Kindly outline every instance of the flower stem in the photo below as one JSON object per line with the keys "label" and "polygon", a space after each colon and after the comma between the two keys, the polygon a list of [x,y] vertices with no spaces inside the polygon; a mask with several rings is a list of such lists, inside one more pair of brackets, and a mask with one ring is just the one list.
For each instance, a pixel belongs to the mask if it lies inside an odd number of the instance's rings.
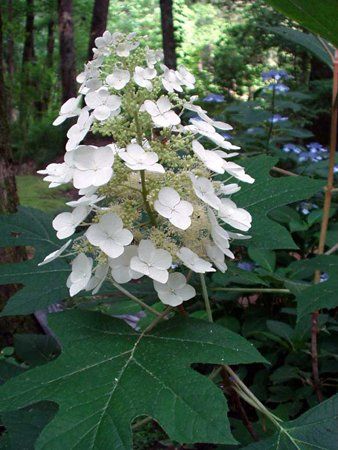
{"label": "flower stem", "polygon": [[129,298],[140,305],[143,308],[149,311],[153,314],[159,317],[162,317],[162,314],[141,300],[139,299],[119,284],[114,281],[115,280],[110,280],[113,285],[121,292],[124,294]]}
{"label": "flower stem", "polygon": [[211,289],[214,291],[235,292],[246,292],[250,293],[250,292],[254,293],[258,292],[269,293],[283,293],[288,294],[292,292],[288,289],[272,288],[245,288],[247,287],[239,288],[230,288],[216,287]]}
{"label": "flower stem", "polygon": [[145,171],[143,170],[140,171],[141,177],[142,194],[144,205],[148,214],[150,221],[153,226],[156,226],[156,220],[152,210],[149,203],[147,199],[147,192],[145,175]]}
{"label": "flower stem", "polygon": [[204,274],[202,273],[201,272],[200,276],[202,291],[203,299],[204,297],[205,306],[209,322],[213,322],[212,312],[206,284]]}
{"label": "flower stem", "polygon": [[[230,376],[230,379],[234,385],[233,387],[240,396],[248,403],[267,417],[272,422],[278,427],[280,428],[279,421],[282,421],[267,409],[260,401],[242,381],[232,369],[227,365],[223,365],[224,368]],[[210,302],[207,291],[204,274],[200,274],[203,298],[204,298],[205,304],[209,322],[213,323],[212,310],[211,312]]]}

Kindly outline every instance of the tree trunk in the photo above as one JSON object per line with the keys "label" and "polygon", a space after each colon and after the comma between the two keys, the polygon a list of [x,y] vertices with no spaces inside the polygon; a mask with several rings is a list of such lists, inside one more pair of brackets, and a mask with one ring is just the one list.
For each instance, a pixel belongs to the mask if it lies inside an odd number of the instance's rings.
{"label": "tree trunk", "polygon": [[[55,23],[53,18],[51,18],[48,23],[47,43],[46,48],[46,54],[45,65],[48,70],[52,69],[53,65],[54,52],[55,42],[55,38],[54,33]],[[39,113],[40,114],[48,110],[51,94],[51,89],[49,85],[42,94],[40,100],[36,102],[36,107]]]}
{"label": "tree trunk", "polygon": [[[15,177],[12,162],[9,121],[8,114],[8,95],[4,80],[3,48],[2,19],[2,8],[0,3],[0,213],[14,213],[18,205],[18,198]],[[8,345],[12,345],[12,337],[15,332],[39,332],[39,328],[36,321],[33,316],[26,317],[22,316],[17,318],[0,317],[0,348]],[[25,251],[20,248],[0,248],[0,263],[17,262],[23,259]],[[17,291],[17,286],[0,286],[0,310],[2,309],[8,298]]]}
{"label": "tree trunk", "polygon": [[54,19],[51,18],[49,21],[48,26],[47,49],[46,58],[46,65],[48,68],[52,68],[53,66],[54,49],[55,45],[55,41],[54,30],[55,24]]}
{"label": "tree trunk", "polygon": [[176,69],[177,60],[176,55],[176,46],[174,33],[173,14],[173,0],[160,0],[161,17],[162,33],[164,60],[165,65],[172,69]]}
{"label": "tree trunk", "polygon": [[93,54],[92,49],[95,44],[95,39],[103,34],[106,29],[107,25],[108,12],[109,8],[109,0],[95,0],[94,2],[92,18],[90,35],[89,39],[88,56],[89,61],[93,58]]}
{"label": "tree trunk", "polygon": [[11,212],[15,212],[18,204],[18,199],[17,195],[15,179],[11,162],[12,157],[11,152],[8,107],[8,97],[4,77],[3,51],[2,20],[2,15],[1,4],[0,6],[0,213]]}
{"label": "tree trunk", "polygon": [[62,98],[63,102],[67,101],[70,98],[76,96],[76,64],[75,59],[74,36],[72,13],[73,9],[72,0],[58,0],[59,26],[60,56],[62,90]]}
{"label": "tree trunk", "polygon": [[22,58],[23,67],[27,63],[32,61],[35,59],[34,40],[34,0],[26,0],[26,15],[25,36],[23,54],[23,60]]}
{"label": "tree trunk", "polygon": [[29,125],[29,107],[32,100],[32,92],[34,92],[33,86],[34,80],[33,82],[31,71],[32,67],[31,67],[35,59],[34,38],[34,0],[26,0],[26,15],[25,34],[22,58],[22,66],[20,88],[19,117],[19,128],[21,135],[20,161],[27,144],[28,131]]}
{"label": "tree trunk", "polygon": [[12,82],[13,80],[15,68],[14,61],[14,49],[13,28],[12,30],[13,24],[13,0],[8,0],[8,14],[9,30],[7,42],[7,68],[10,80]]}

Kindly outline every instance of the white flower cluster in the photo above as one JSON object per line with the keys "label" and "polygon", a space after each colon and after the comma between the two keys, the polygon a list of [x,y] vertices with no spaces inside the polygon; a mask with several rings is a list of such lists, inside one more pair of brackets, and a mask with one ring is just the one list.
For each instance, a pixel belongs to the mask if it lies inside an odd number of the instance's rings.
{"label": "white flower cluster", "polygon": [[[240,165],[228,160],[238,154],[225,152],[239,149],[224,138],[222,131],[232,129],[228,124],[214,120],[196,103],[197,97],[186,98],[183,91],[194,88],[195,77],[182,66],[175,71],[161,64],[162,52],[141,47],[134,34],[125,35],[106,31],[103,36],[96,39],[93,60],[88,63],[76,80],[80,83],[79,96],[68,100],[62,107],[54,125],[58,125],[68,118],[77,117],[77,122],[68,131],[64,163],[52,164],[40,172],[53,188],[65,183],[72,183],[79,193],[80,199],[66,203],[72,210],[58,215],[52,223],[59,239],[70,238],[76,231],[81,230],[57,251],[47,256],[41,264],[47,263],[58,257],[72,245],[71,255],[76,255],[71,264],[72,270],[67,282],[71,297],[83,290],[98,291],[105,279],[111,279],[116,283],[125,283],[146,276],[152,279],[158,296],[163,303],[176,306],[196,295],[195,289],[187,283],[185,276],[172,268],[187,268],[196,273],[214,272],[215,268],[226,271],[225,255],[234,258],[229,246],[232,239],[243,239],[249,237],[224,228],[220,223],[245,232],[251,227],[251,215],[245,210],[238,207],[229,197],[241,188],[237,183],[225,184],[213,177],[227,173],[228,180],[233,178],[246,183],[255,182]],[[111,138],[111,145],[98,146],[81,144],[88,132]],[[187,126],[184,122],[184,116],[196,115]],[[213,149],[208,148],[208,141],[212,143]]]}

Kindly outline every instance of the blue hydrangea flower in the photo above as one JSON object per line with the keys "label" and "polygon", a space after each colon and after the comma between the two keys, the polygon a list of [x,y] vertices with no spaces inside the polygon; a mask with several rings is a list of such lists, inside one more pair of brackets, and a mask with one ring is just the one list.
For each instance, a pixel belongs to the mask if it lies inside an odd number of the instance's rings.
{"label": "blue hydrangea flower", "polygon": [[328,273],[325,273],[325,272],[321,274],[320,278],[320,282],[324,282],[328,280],[329,278],[329,277]]}
{"label": "blue hydrangea flower", "polygon": [[284,116],[281,116],[280,114],[276,114],[274,115],[267,120],[271,123],[276,123],[286,121],[288,120],[288,117]]}
{"label": "blue hydrangea flower", "polygon": [[292,143],[288,143],[284,145],[282,150],[286,153],[291,153],[300,154],[302,150],[299,147]]}
{"label": "blue hydrangea flower", "polygon": [[264,90],[265,91],[270,91],[275,90],[276,93],[285,93],[289,91],[290,89],[289,87],[282,83],[271,83],[271,84],[265,87]]}
{"label": "blue hydrangea flower", "polygon": [[261,75],[263,81],[268,81],[273,80],[278,82],[280,80],[285,79],[289,79],[290,77],[285,70],[279,70],[271,69],[271,70],[264,72],[263,71]]}
{"label": "blue hydrangea flower", "polygon": [[248,271],[253,271],[255,267],[255,263],[251,262],[246,262],[242,261],[237,263],[237,267],[243,270]]}
{"label": "blue hydrangea flower", "polygon": [[220,94],[211,93],[206,96],[206,97],[201,100],[205,102],[215,103],[219,103],[224,102],[224,96]]}
{"label": "blue hydrangea flower", "polygon": [[312,142],[308,144],[307,143],[307,147],[311,153],[315,153],[319,152],[326,153],[328,152],[328,149],[321,144],[317,142]]}
{"label": "blue hydrangea flower", "polygon": [[300,212],[304,215],[308,215],[313,209],[318,209],[318,207],[316,204],[309,202],[300,202],[297,208],[299,212]]}
{"label": "blue hydrangea flower", "polygon": [[333,173],[338,173],[338,165],[335,165],[333,171],[335,172]]}

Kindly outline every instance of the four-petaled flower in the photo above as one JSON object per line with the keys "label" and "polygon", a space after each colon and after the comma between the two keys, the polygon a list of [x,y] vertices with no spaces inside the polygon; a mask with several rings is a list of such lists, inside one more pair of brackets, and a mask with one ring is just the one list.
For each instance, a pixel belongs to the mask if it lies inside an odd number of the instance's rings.
{"label": "four-petaled flower", "polygon": [[184,265],[195,272],[198,273],[214,272],[215,271],[211,263],[201,258],[195,253],[187,247],[182,247],[177,253],[177,255]]}
{"label": "four-petaled flower", "polygon": [[118,258],[124,251],[124,247],[130,244],[133,240],[133,236],[131,232],[123,227],[123,223],[120,217],[113,213],[109,213],[100,217],[99,223],[92,224],[85,233],[88,240],[91,244],[98,247],[107,255],[112,258]]}
{"label": "four-petaled flower", "polygon": [[233,254],[229,248],[230,246],[229,241],[230,237],[229,233],[225,230],[218,224],[217,220],[213,212],[209,207],[208,211],[208,215],[211,225],[211,229],[210,233],[214,243],[223,253],[231,258],[235,258]]}
{"label": "four-petaled flower", "polygon": [[56,126],[62,124],[66,119],[77,116],[81,113],[80,103],[82,96],[78,96],[77,98],[74,97],[67,100],[61,107],[59,114],[59,116],[54,120],[53,125]]}
{"label": "four-petaled flower", "polygon": [[190,178],[192,182],[194,191],[197,197],[201,199],[205,203],[211,206],[215,209],[218,210],[220,206],[220,200],[217,196],[215,192],[214,187],[211,181],[204,177],[196,177],[192,174],[190,174]]}
{"label": "four-petaled flower", "polygon": [[68,237],[72,235],[75,231],[77,226],[85,219],[89,212],[89,209],[85,206],[78,206],[71,212],[64,212],[57,215],[54,219],[52,223],[53,228],[57,231],[57,236],[60,240]]}
{"label": "four-petaled flower", "polygon": [[236,204],[231,200],[227,198],[221,198],[221,204],[219,210],[219,218],[233,227],[242,231],[246,231],[250,230],[252,218],[249,212],[242,208],[238,208]]}
{"label": "four-petaled flower", "polygon": [[224,254],[216,245],[208,244],[206,246],[206,251],[207,255],[218,269],[223,273],[227,270],[227,266],[225,262],[225,259]]}
{"label": "four-petaled flower", "polygon": [[190,202],[185,201],[180,199],[180,197],[176,190],[172,188],[167,187],[161,189],[158,195],[158,199],[154,203],[154,207],[157,212],[164,217],[169,219],[172,224],[178,228],[185,230],[191,225],[191,219],[190,217],[193,212],[193,207]]}
{"label": "four-petaled flower", "polygon": [[171,273],[168,280],[165,284],[154,281],[154,287],[157,292],[159,298],[164,304],[169,305],[175,307],[192,298],[196,295],[196,291],[191,285],[187,284],[186,279],[184,275],[180,273]]}
{"label": "four-petaled flower", "polygon": [[181,84],[185,85],[188,89],[193,89],[195,84],[195,79],[194,75],[189,72],[183,65],[181,65],[178,67],[178,71],[177,69],[176,74],[179,79],[181,83]]}
{"label": "four-petaled flower", "polygon": [[158,163],[158,155],[154,152],[146,152],[143,147],[137,144],[129,144],[127,147],[125,152],[120,152],[119,156],[125,163],[128,168],[135,171],[144,170],[152,172],[164,173],[164,169],[162,165]]}
{"label": "four-petaled flower", "polygon": [[112,146],[109,145],[104,147],[86,146],[79,146],[74,152],[73,160],[74,164],[73,182],[75,187],[78,189],[86,188],[90,186],[101,186],[107,183],[111,178],[113,174],[114,151]]}
{"label": "four-petaled flower", "polygon": [[250,176],[251,175],[246,174],[244,168],[235,163],[231,161],[224,161],[224,165],[223,166],[225,171],[229,174],[243,182],[250,183],[250,184],[254,183],[255,179]]}
{"label": "four-petaled flower", "polygon": [[46,169],[40,170],[37,172],[40,174],[47,175],[43,179],[51,184],[48,187],[53,188],[69,182],[73,179],[73,157],[72,153],[66,153],[64,157],[64,163],[52,163],[47,166]]}
{"label": "four-petaled flower", "polygon": [[106,278],[108,274],[109,269],[109,265],[107,263],[105,264],[101,264],[97,266],[96,267],[94,273],[92,277],[89,281],[86,287],[86,291],[91,291],[94,296],[100,289]]}
{"label": "four-petaled flower", "polygon": [[167,96],[162,96],[155,102],[150,100],[146,100],[143,105],[146,112],[151,115],[153,121],[156,127],[169,127],[180,124],[180,119],[178,115],[171,109],[173,105],[172,105]]}
{"label": "four-petaled flower", "polygon": [[203,162],[208,169],[212,171],[220,174],[224,174],[224,169],[223,165],[224,161],[221,156],[219,156],[216,152],[211,150],[207,150],[195,139],[192,143],[192,147],[194,152],[199,159]]}
{"label": "four-petaled flower", "polygon": [[93,92],[89,92],[85,97],[85,101],[88,107],[93,110],[93,116],[99,121],[103,121],[107,119],[111,116],[118,115],[120,111],[121,101],[121,97],[114,95],[109,94],[108,88],[103,87],[98,90]]}
{"label": "four-petaled flower", "polygon": [[169,275],[168,270],[172,263],[172,257],[168,251],[161,249],[156,249],[153,243],[149,240],[141,240],[138,249],[138,256],[132,257],[130,265],[131,269],[142,274],[146,275],[156,281],[163,283],[167,283]]}
{"label": "four-petaled flower", "polygon": [[114,89],[119,90],[123,89],[128,83],[130,80],[130,72],[127,70],[122,69],[118,68],[115,68],[112,74],[111,74],[106,77],[106,81],[108,85],[113,87]]}
{"label": "four-petaled flower", "polygon": [[72,297],[82,290],[86,289],[87,286],[91,278],[93,263],[92,258],[88,257],[83,253],[80,253],[72,262],[72,270],[67,280],[67,287],[69,288],[70,296]]}
{"label": "four-petaled flower", "polygon": [[144,275],[131,269],[130,264],[131,258],[138,255],[138,250],[136,245],[131,245],[126,247],[122,255],[114,259],[110,258],[109,261],[109,265],[111,269],[111,273],[113,278],[116,282],[121,284],[126,283],[133,279],[139,279]]}
{"label": "four-petaled flower", "polygon": [[153,87],[151,80],[155,78],[157,74],[156,70],[153,68],[144,68],[137,66],[136,66],[134,71],[134,75],[133,78],[135,82],[138,86],[146,88],[149,91],[151,91]]}
{"label": "four-petaled flower", "polygon": [[94,116],[89,114],[88,108],[83,108],[78,118],[77,123],[70,128],[67,133],[68,141],[66,145],[66,151],[74,150],[85,137],[89,131],[92,124],[94,120]]}
{"label": "four-petaled flower", "polygon": [[178,75],[178,74],[175,70],[171,69],[170,69],[164,65],[162,65],[164,72],[162,76],[162,82],[163,86],[168,92],[172,93],[175,91],[179,92],[183,92],[183,90],[181,86],[181,80]]}

